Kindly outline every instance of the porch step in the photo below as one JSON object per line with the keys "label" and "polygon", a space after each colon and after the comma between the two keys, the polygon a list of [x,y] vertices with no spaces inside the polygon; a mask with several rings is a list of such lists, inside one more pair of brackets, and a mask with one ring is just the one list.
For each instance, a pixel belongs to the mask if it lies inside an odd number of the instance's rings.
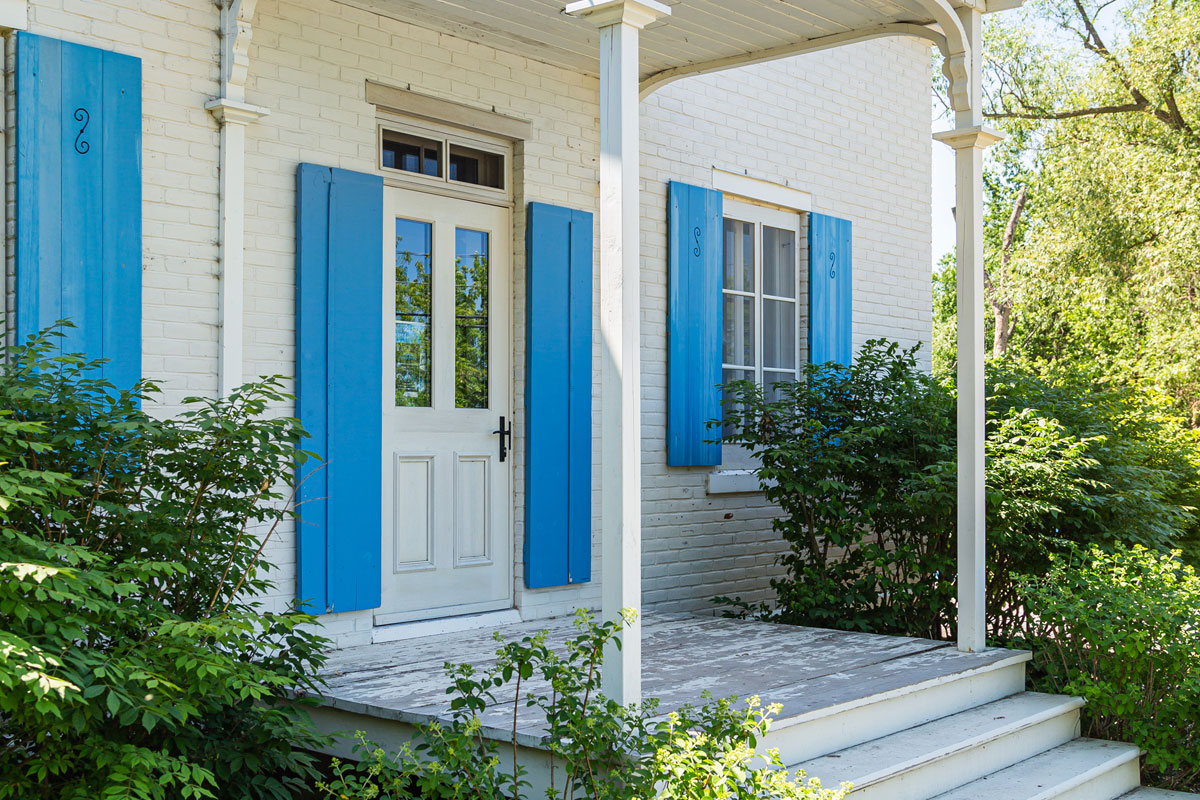
{"label": "porch step", "polygon": [[1186,800],[1189,798],[1200,798],[1200,794],[1173,791],[1149,788],[1141,788],[1122,796],[1119,800]]}
{"label": "porch step", "polygon": [[1125,795],[1139,784],[1139,749],[1134,745],[1089,739],[1077,739],[936,797],[936,800],[1111,800],[1118,797],[1140,800],[1155,800],[1155,794],[1143,795],[1144,789]]}
{"label": "porch step", "polygon": [[831,787],[848,780],[854,787],[850,796],[856,800],[926,800],[1063,744],[1079,736],[1079,709],[1084,705],[1080,698],[1025,692],[954,714],[796,765]]}
{"label": "porch step", "polygon": [[[905,661],[927,661],[934,669],[922,667],[912,671],[916,679],[908,679],[898,666],[886,662],[878,666],[881,677],[834,673],[802,687],[805,698],[820,698],[810,712],[787,714],[792,704],[784,701],[784,715],[775,720],[761,745],[778,749],[785,763],[797,763],[876,739],[1022,692],[1025,688],[1025,666],[1031,656],[1028,652],[991,650],[978,654],[961,654],[947,648],[911,657]],[[893,687],[871,693],[869,688],[890,682]],[[764,699],[773,702],[780,700],[777,694],[766,693]]]}

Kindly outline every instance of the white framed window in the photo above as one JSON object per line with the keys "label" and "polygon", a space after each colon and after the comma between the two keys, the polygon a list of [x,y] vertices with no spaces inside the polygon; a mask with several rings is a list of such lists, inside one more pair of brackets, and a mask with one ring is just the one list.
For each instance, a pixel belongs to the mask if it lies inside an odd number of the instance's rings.
{"label": "white framed window", "polygon": [[[801,253],[804,245],[801,239],[801,213],[727,199],[724,203],[722,303],[723,307],[722,381],[726,383],[738,380],[751,380],[766,388],[769,397],[772,384],[794,381],[803,362],[805,345],[804,322],[806,314]],[[743,448],[727,445],[722,448],[722,470],[750,470],[755,466],[752,456]]]}
{"label": "white framed window", "polygon": [[511,200],[512,145],[509,141],[422,120],[413,121],[397,116],[381,115],[377,126],[378,144],[378,169],[389,184],[498,204],[509,204]]}

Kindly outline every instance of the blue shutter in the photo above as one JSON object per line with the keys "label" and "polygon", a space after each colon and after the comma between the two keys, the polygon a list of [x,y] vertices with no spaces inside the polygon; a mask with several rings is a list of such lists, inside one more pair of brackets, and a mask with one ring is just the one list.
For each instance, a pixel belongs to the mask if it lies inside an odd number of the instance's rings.
{"label": "blue shutter", "polygon": [[667,437],[669,466],[713,466],[721,462],[721,446],[715,441],[720,431],[708,429],[708,422],[721,417],[720,394],[716,387],[722,382],[722,297],[723,241],[722,196],[720,192],[671,181],[668,192],[669,245],[668,250],[668,374]]}
{"label": "blue shutter", "polygon": [[17,334],[20,341],[65,318],[74,324],[56,344],[58,351],[108,359],[101,374],[119,388],[128,388],[141,378],[141,62],[138,58],[31,34],[16,34],[16,216]]}
{"label": "blue shutter", "polygon": [[809,363],[835,362],[846,365],[850,364],[853,356],[852,341],[852,286],[853,282],[852,261],[852,226],[850,221],[812,212],[809,216]]}
{"label": "blue shutter", "polygon": [[529,204],[526,232],[527,268],[526,486],[526,524],[524,546],[525,586],[538,588],[590,581],[591,522],[592,270],[593,226],[591,213],[539,203]]}
{"label": "blue shutter", "polygon": [[319,613],[369,609],[380,605],[381,579],[383,279],[383,185],[381,177],[301,163],[297,184],[297,415],[311,436],[304,446],[320,455],[324,464],[301,466],[299,496],[302,521],[298,528],[297,597]]}

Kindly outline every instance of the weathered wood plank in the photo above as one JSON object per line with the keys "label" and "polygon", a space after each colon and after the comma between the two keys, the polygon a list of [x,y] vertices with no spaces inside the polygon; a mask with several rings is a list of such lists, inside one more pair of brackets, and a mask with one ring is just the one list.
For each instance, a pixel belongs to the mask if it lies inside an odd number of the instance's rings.
{"label": "weathered wood plank", "polygon": [[[970,654],[958,652],[951,643],[685,615],[647,614],[643,623],[643,679],[646,697],[659,697],[663,714],[686,704],[700,704],[706,691],[715,697],[760,695],[765,702],[782,703],[784,717],[799,717],[875,695],[985,666],[1014,656],[1009,650]],[[443,663],[471,663],[482,671],[494,664],[498,645],[491,631],[483,629],[354,648],[333,652],[324,672],[328,683],[322,699],[330,706],[371,717],[415,723],[450,714]],[[571,616],[506,626],[500,630],[506,642],[548,631],[548,642],[558,646],[576,634]],[[495,692],[495,702],[483,719],[485,726],[504,739],[511,732],[513,686]],[[522,699],[517,709],[518,740],[532,747],[540,740],[544,722],[539,710],[526,708]],[[536,678],[523,684],[522,691],[544,692],[547,688]]]}

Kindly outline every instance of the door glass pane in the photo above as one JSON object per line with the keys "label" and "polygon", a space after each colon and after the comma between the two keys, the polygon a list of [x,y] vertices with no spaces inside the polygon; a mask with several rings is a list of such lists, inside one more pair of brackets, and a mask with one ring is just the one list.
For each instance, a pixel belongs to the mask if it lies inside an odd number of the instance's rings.
{"label": "door glass pane", "polygon": [[396,222],[395,265],[396,277],[395,300],[395,358],[396,362],[395,405],[406,407],[427,407],[431,406],[432,280],[432,226],[428,223],[397,218]]}
{"label": "door glass pane", "polygon": [[456,360],[455,404],[457,408],[488,408],[488,358],[489,354],[488,289],[489,233],[456,228],[455,245],[456,316],[455,321]]}
{"label": "door glass pane", "polygon": [[796,331],[796,302],[765,299],[763,303],[763,359],[765,368],[795,369]]}
{"label": "door glass pane", "polygon": [[726,293],[722,296],[724,300],[723,341],[723,361],[728,364],[750,366],[755,365],[755,320],[754,297]]}
{"label": "door glass pane", "polygon": [[749,292],[754,292],[754,223],[746,223],[731,219],[724,219],[724,288]]}
{"label": "door glass pane", "polygon": [[794,231],[777,229],[764,225],[763,232],[763,294],[792,298],[796,297],[796,280],[795,269],[797,260]]}

